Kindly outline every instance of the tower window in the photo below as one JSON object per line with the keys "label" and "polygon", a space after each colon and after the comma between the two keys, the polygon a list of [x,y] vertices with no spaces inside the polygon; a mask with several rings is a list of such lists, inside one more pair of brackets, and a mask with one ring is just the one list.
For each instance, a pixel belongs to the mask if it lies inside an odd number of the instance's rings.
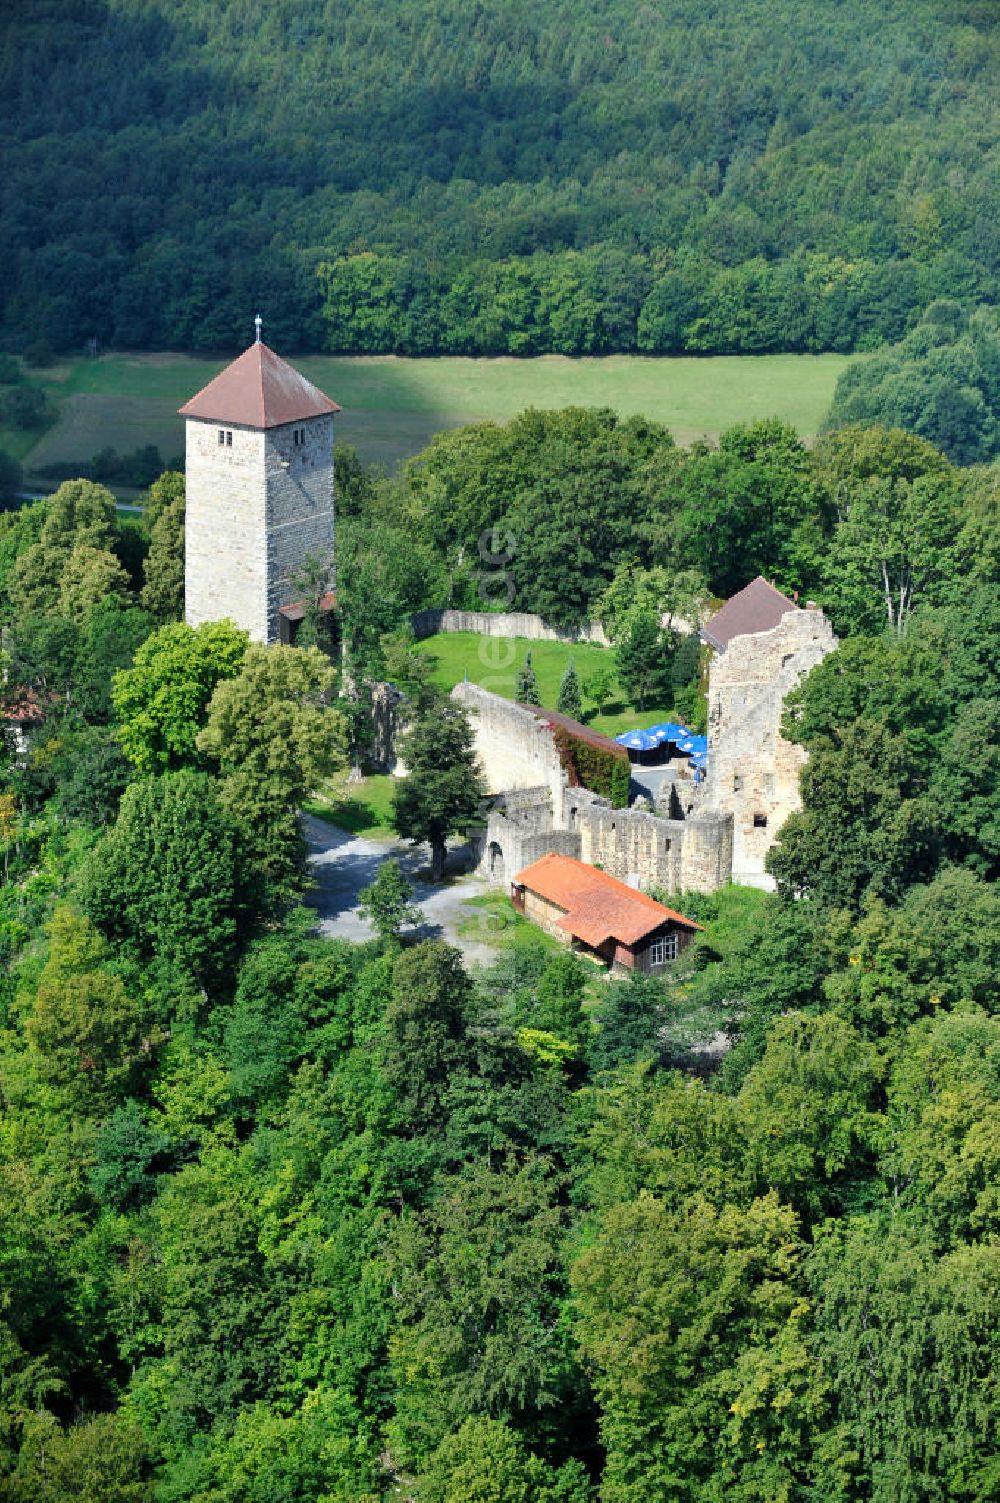
{"label": "tower window", "polygon": [[306,433],[304,428],[297,428],[293,430],[293,442],[295,446],[300,447],[304,446]]}
{"label": "tower window", "polygon": [[767,827],[768,822],[767,815],[763,813],[755,813],[753,817],[753,824],[754,828],[762,829]]}
{"label": "tower window", "polygon": [[233,434],[231,430],[226,430],[225,437],[226,446],[231,448],[233,441]]}
{"label": "tower window", "polygon": [[225,434],[224,430],[219,429],[218,432],[218,442],[219,446],[223,446],[225,442]]}

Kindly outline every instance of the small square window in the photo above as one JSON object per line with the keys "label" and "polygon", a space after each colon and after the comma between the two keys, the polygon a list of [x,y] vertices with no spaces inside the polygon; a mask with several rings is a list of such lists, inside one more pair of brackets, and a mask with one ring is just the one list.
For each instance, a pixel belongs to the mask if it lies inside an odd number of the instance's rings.
{"label": "small square window", "polygon": [[755,813],[753,817],[753,824],[754,828],[762,829],[767,827],[768,822],[767,815],[762,813]]}

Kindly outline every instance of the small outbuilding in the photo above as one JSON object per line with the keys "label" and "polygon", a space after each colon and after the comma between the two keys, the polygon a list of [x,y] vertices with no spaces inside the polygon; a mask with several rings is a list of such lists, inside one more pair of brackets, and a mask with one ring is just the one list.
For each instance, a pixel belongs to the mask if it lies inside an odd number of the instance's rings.
{"label": "small outbuilding", "polygon": [[556,937],[614,969],[657,973],[678,955],[703,926],[602,871],[573,858],[550,852],[518,873],[511,883],[511,900],[516,910]]}

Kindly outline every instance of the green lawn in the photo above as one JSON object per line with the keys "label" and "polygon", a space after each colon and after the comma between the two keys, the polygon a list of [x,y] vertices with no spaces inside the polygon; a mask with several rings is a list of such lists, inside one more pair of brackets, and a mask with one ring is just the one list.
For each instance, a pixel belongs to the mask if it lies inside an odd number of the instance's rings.
{"label": "green lawn", "polygon": [[[432,674],[433,681],[448,690],[465,678],[507,699],[514,699],[518,672],[530,649],[543,705],[555,709],[561,679],[571,656],[583,684],[598,667],[613,666],[612,656],[608,649],[589,644],[571,645],[558,642],[508,638],[486,638],[473,633],[441,633],[418,643],[418,649],[434,656],[436,664]],[[609,703],[604,714],[597,714],[584,693],[585,719],[595,729],[612,736],[637,726],[645,727],[669,717],[670,705],[652,706],[641,712],[626,703]]]}
{"label": "green lawn", "polygon": [[[735,422],[774,414],[785,418],[806,437],[815,434],[831,402],[836,379],[852,357],[777,355],[754,357],[659,358],[638,356],[505,358],[498,359],[305,356],[294,361],[309,378],[333,395],[345,410],[337,421],[338,434],[357,447],[364,460],[392,467],[424,446],[432,434],[444,428],[484,418],[506,420],[528,406],[552,408],[575,404],[612,406],[624,415],[640,413],[667,423],[681,442],[715,434]],[[94,360],[73,360],[31,377],[41,380],[59,411],[59,419],[43,437],[0,433],[0,446],[22,457],[33,443],[28,465],[87,458],[108,444],[123,452],[155,442],[165,460],[183,451],[183,426],[175,410],[220,370],[226,362],[174,354],[107,355]]]}
{"label": "green lawn", "polygon": [[527,950],[531,952],[559,953],[565,948],[555,937],[547,933],[515,911],[506,891],[495,890],[474,898],[467,899],[464,906],[470,910],[469,917],[460,923],[459,932],[463,938],[476,939],[499,950]]}
{"label": "green lawn", "polygon": [[397,783],[394,778],[382,775],[367,776],[361,783],[347,783],[347,773],[329,781],[304,803],[306,811],[354,835],[378,839],[394,838],[392,819],[393,795]]}

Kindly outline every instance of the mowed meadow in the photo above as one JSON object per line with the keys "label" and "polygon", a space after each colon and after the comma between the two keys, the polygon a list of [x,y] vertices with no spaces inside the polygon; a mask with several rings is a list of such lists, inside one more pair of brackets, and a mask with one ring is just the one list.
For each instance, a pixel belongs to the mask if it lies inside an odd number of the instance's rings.
{"label": "mowed meadow", "polygon": [[[736,422],[779,415],[808,439],[818,431],[829,408],[838,376],[853,357],[837,355],[773,355],[663,358],[629,356],[506,358],[294,357],[294,364],[344,407],[336,428],[340,438],[356,447],[364,461],[391,469],[423,448],[435,431],[485,419],[506,420],[527,407],[608,406],[625,416],[640,414],[669,425],[679,444],[714,436]],[[165,463],[183,452],[183,425],[176,410],[228,363],[176,354],[107,354],[96,359],[67,361],[40,375],[57,415],[40,437],[0,432],[0,446],[22,458],[30,482],[41,467],[59,462],[84,462],[108,445],[123,453],[155,443]]]}

